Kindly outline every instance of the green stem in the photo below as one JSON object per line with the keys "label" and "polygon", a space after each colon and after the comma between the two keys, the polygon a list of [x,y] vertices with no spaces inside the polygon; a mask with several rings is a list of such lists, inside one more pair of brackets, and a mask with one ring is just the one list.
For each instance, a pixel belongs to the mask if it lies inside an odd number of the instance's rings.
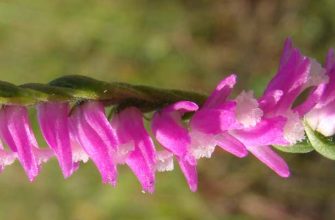
{"label": "green stem", "polygon": [[119,83],[117,82],[109,83],[93,79],[88,77],[76,75],[70,75],[56,79],[47,84],[30,83],[18,86],[5,82],[0,82],[0,103],[3,104],[30,105],[34,105],[40,102],[51,102],[58,101],[77,102],[85,100],[96,100],[101,101],[106,105],[118,105],[120,109],[130,106],[135,106],[146,112],[155,110],[178,101],[186,100],[196,102],[200,107],[207,98],[207,96],[199,93],[177,90],[164,89],[138,85],[133,85],[125,83]]}

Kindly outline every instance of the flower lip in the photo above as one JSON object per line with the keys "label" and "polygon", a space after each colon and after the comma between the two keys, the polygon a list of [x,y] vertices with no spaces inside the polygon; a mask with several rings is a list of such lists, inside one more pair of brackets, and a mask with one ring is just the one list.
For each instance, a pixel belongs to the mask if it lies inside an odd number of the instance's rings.
{"label": "flower lip", "polygon": [[261,119],[263,115],[263,112],[259,107],[258,101],[253,97],[253,92],[251,91],[247,91],[249,92],[242,91],[242,92],[236,99],[236,117],[239,122],[243,124],[244,127],[252,127],[256,125]]}

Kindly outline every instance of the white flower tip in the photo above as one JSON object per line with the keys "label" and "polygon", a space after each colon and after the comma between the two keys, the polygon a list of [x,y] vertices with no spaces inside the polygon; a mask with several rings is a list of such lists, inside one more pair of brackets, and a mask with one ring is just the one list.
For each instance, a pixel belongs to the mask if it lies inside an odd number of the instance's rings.
{"label": "white flower tip", "polygon": [[286,123],[284,127],[284,136],[285,138],[291,145],[296,144],[296,143],[305,139],[305,135],[304,128],[302,121],[300,118],[298,113],[296,112],[289,111],[286,115],[287,119]]}
{"label": "white flower tip", "polygon": [[310,66],[310,73],[307,85],[310,86],[316,86],[320,84],[323,84],[328,83],[329,79],[328,74],[327,76],[326,71],[321,65],[321,64],[314,59],[312,58],[310,58],[311,65]]}
{"label": "white flower tip", "polygon": [[335,115],[329,114],[324,115],[322,109],[313,109],[313,110],[309,112],[305,115],[305,119],[309,126],[314,130],[327,137],[332,136],[335,134],[335,124],[331,122],[333,122],[335,118]]}
{"label": "white flower tip", "polygon": [[162,151],[157,151],[156,156],[156,170],[159,172],[172,171],[174,168],[173,158],[173,154],[171,152],[164,150]]}
{"label": "white flower tip", "polygon": [[40,166],[40,164],[45,163],[54,155],[53,151],[50,149],[44,149],[36,148],[37,147],[33,148],[33,150],[35,154],[37,159],[37,162]]}
{"label": "white flower tip", "polygon": [[304,118],[308,124],[312,129],[313,130],[317,130],[319,123],[320,117],[320,113],[318,109],[314,108],[305,115]]}
{"label": "white flower tip", "polygon": [[17,154],[16,153],[12,153],[6,152],[3,150],[1,150],[0,153],[0,163],[3,167],[4,166],[10,165],[14,163],[17,157]]}
{"label": "white flower tip", "polygon": [[123,164],[124,164],[126,159],[128,156],[130,152],[134,150],[134,144],[133,142],[129,142],[125,144],[123,144],[118,146],[118,150],[117,150],[116,154],[113,159],[116,163]]}
{"label": "white flower tip", "polygon": [[236,117],[239,122],[246,127],[252,127],[256,125],[261,119],[263,115],[263,111],[259,108],[258,101],[255,99],[252,91],[247,91],[249,92],[242,91],[242,92],[236,99]]}
{"label": "white flower tip", "polygon": [[210,158],[215,149],[215,145],[206,145],[208,146],[201,145],[203,146],[199,146],[196,148],[192,148],[190,152],[191,152],[192,156],[194,156],[195,159],[206,158]]}
{"label": "white flower tip", "polygon": [[323,135],[324,136],[329,137],[334,135],[335,133],[335,128],[333,124],[329,123],[329,121],[324,121],[323,119],[321,124],[317,127],[316,131]]}
{"label": "white flower tip", "polygon": [[191,131],[190,134],[191,140],[191,144],[189,148],[189,152],[191,156],[192,156],[197,160],[204,157],[206,158],[210,158],[215,149],[216,143],[214,137],[211,135],[196,131]]}
{"label": "white flower tip", "polygon": [[72,152],[72,156],[73,162],[76,162],[74,163],[82,161],[84,163],[86,163],[89,159],[89,155],[88,157],[87,153],[82,150],[80,150],[79,148],[77,149]]}

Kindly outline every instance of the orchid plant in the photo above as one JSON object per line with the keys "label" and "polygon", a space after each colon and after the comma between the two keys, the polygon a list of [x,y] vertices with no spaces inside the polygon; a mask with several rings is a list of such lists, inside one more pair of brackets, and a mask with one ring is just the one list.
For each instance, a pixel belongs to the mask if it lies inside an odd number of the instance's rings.
{"label": "orchid plant", "polygon": [[[47,84],[30,83],[18,86],[5,82],[0,82],[0,169],[2,170],[16,160],[20,162],[30,181],[34,180],[39,173],[42,164],[55,155],[65,178],[69,177],[79,168],[80,164],[92,160],[100,173],[104,183],[116,186],[119,165],[127,165],[138,179],[144,191],[153,193],[155,184],[155,173],[173,170],[175,160],[183,173],[191,191],[196,191],[198,183],[197,174],[197,161],[202,157],[210,158],[216,146],[239,158],[245,157],[250,153],[280,176],[285,178],[290,176],[289,166],[276,151],[292,153],[307,153],[314,150],[327,158],[335,160],[335,143],[333,139],[335,132],[335,57],[333,49],[329,51],[323,67],[317,61],[304,55],[287,39],[285,44],[277,73],[269,83],[261,97],[254,97],[253,91],[243,91],[234,99],[230,95],[237,80],[236,74],[231,74],[221,81],[210,95],[178,90],[171,90],[120,83],[108,83],[82,76],[75,75],[58,78]],[[28,112],[29,107],[35,107],[41,132],[48,146],[43,148],[39,147],[29,121]],[[106,112],[106,107],[110,107],[110,112]],[[151,124],[150,130],[145,126]]]}

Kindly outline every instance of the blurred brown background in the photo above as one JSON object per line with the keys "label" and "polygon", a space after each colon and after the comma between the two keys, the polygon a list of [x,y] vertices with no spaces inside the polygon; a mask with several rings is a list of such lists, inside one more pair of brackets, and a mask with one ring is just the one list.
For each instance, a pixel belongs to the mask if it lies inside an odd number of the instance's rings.
{"label": "blurred brown background", "polygon": [[[210,92],[221,79],[232,71],[238,74],[239,82],[235,92],[252,88],[259,95],[275,72],[278,64],[282,45],[285,38],[290,35],[298,47],[307,55],[315,57],[322,63],[328,47],[335,47],[335,0],[294,0],[159,0],[48,0],[1,0],[0,8],[0,79],[14,83],[39,82],[45,83],[59,76],[67,74],[81,74],[108,81],[122,81],[171,88],[196,90]],[[199,189],[197,193],[190,192],[178,167],[172,172],[158,174],[155,195],[142,194],[136,179],[126,167],[120,168],[120,179],[117,188],[102,184],[98,173],[91,162],[84,164],[69,180],[64,180],[55,159],[45,164],[40,175],[34,183],[29,183],[21,167],[17,162],[5,170],[0,176],[0,219],[79,219],[279,219],[332,219],[335,215],[335,162],[324,159],[313,153],[306,155],[284,155],[292,170],[292,177],[282,180],[251,156],[244,159],[237,159],[218,149],[210,160],[201,160],[199,164]],[[32,121],[37,132],[36,119],[32,115]]]}

